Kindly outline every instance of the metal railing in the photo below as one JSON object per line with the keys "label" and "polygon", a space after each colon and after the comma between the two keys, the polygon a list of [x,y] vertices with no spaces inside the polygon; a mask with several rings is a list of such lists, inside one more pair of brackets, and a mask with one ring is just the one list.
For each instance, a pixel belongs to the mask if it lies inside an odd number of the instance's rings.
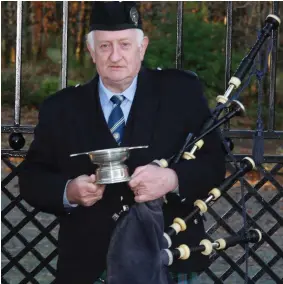
{"label": "metal railing", "polygon": [[[2,161],[11,171],[2,180],[2,197],[5,196],[6,202],[2,203],[2,283],[52,283],[56,269],[58,220],[31,207],[23,201],[17,189],[11,189],[11,183],[16,188],[18,168],[9,158],[14,157],[25,157],[26,151],[21,149],[19,140],[24,139],[22,135],[33,134],[34,126],[26,125],[21,125],[20,117],[21,71],[22,12],[22,2],[18,0],[17,5],[16,77],[15,100],[14,125],[1,125],[1,132],[15,136],[11,145],[15,149],[2,149]],[[242,207],[243,203],[247,204],[247,208],[258,209],[255,214],[247,213],[247,226],[262,230],[263,239],[258,243],[252,245],[249,250],[249,262],[258,269],[250,269],[248,283],[266,283],[264,279],[268,279],[269,283],[283,283],[283,275],[279,266],[283,263],[282,232],[283,219],[278,204],[283,197],[283,187],[276,178],[283,166],[283,155],[264,155],[264,163],[270,163],[269,171],[264,165],[257,166],[261,177],[253,185],[247,178],[243,179],[244,196],[240,194],[239,188],[233,188],[226,192],[221,199],[209,208],[209,219],[206,223],[208,238],[220,234],[237,234],[243,230],[242,223]],[[204,283],[243,283],[245,278],[245,270],[243,266],[245,259],[245,246],[225,251],[220,251],[212,256],[212,265],[200,276]],[[276,71],[278,32],[274,31],[272,36],[273,44],[271,56],[268,122],[268,126],[264,133],[264,139],[283,140],[283,131],[275,130],[275,119]],[[233,12],[233,4],[230,0],[227,4],[227,13],[225,83],[226,88],[231,75]],[[62,63],[61,71],[62,75],[61,87],[65,88],[67,84],[68,9],[68,2],[63,2]],[[177,2],[177,21],[176,68],[183,68],[183,10],[184,2]],[[252,139],[256,131],[231,129],[226,124],[222,132],[225,137],[248,139]],[[261,189],[267,182],[273,187],[272,196],[262,195]],[[273,13],[278,14],[279,8],[279,2],[272,2]],[[235,170],[233,164],[228,162],[226,167],[231,171]],[[235,154],[234,157],[239,160],[248,155]],[[267,213],[269,217],[269,226],[263,224]],[[227,209],[223,213],[222,203],[226,204]],[[39,275],[44,275],[44,281],[39,279]],[[32,237],[26,229],[33,231]],[[265,254],[270,254],[269,259]],[[234,224],[238,223],[238,227]]]}

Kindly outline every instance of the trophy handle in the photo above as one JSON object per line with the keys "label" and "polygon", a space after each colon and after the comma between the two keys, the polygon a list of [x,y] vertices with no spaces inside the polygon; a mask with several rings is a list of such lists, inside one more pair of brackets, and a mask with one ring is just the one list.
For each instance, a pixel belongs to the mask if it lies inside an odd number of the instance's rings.
{"label": "trophy handle", "polygon": [[135,146],[133,147],[127,147],[128,150],[139,149],[143,148],[147,148],[150,146]]}
{"label": "trophy handle", "polygon": [[84,153],[79,153],[71,154],[70,157],[73,157],[81,155],[88,155],[92,152],[82,152]]}

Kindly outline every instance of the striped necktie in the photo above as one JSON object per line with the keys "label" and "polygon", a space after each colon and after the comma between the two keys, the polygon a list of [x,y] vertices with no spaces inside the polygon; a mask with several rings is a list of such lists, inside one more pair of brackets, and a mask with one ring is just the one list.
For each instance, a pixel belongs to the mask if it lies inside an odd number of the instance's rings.
{"label": "striped necktie", "polygon": [[123,95],[115,95],[111,97],[111,100],[114,105],[111,113],[109,117],[108,124],[110,130],[113,135],[114,138],[118,144],[119,146],[120,144],[123,136],[123,132],[125,125],[125,121],[123,113],[121,108],[121,104],[125,98]]}

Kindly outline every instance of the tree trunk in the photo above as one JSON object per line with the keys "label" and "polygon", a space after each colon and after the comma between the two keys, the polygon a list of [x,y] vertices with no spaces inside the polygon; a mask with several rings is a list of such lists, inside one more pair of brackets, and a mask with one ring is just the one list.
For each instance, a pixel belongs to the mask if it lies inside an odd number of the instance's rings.
{"label": "tree trunk", "polygon": [[76,58],[78,62],[83,63],[84,59],[84,46],[85,26],[86,10],[86,6],[84,1],[82,1],[80,7],[80,15],[79,26],[77,35],[76,46]]}
{"label": "tree trunk", "polygon": [[23,50],[23,60],[30,61],[32,57],[32,52],[31,54],[32,49],[31,36],[30,30],[31,28],[30,17],[31,9],[31,5],[29,1],[25,1],[27,2],[23,2],[23,42],[22,46]]}
{"label": "tree trunk", "polygon": [[[2,31],[1,46],[1,66],[4,68],[8,66],[9,61],[9,57],[7,54],[7,38],[8,40],[7,28],[2,28],[1,31]],[[8,2],[1,2],[1,27],[4,27],[6,21],[6,17],[5,16],[7,13],[6,9],[7,3]]]}
{"label": "tree trunk", "polygon": [[4,42],[3,50],[4,56],[4,65],[7,66],[11,63],[13,64],[15,63],[16,53],[15,55],[16,49],[16,20],[17,2],[13,2],[9,1],[10,2],[1,2],[2,9],[1,14],[3,11],[3,17],[2,18],[3,20],[2,27],[6,27],[1,31],[3,32],[2,37],[2,43]]}
{"label": "tree trunk", "polygon": [[70,1],[69,16],[69,28],[70,34],[72,37],[72,42],[73,49],[71,54],[72,54],[76,57],[77,39],[76,34],[77,36],[78,31],[78,27],[79,23],[78,16],[77,16],[79,12],[79,5],[78,1],[72,1],[71,3]]}

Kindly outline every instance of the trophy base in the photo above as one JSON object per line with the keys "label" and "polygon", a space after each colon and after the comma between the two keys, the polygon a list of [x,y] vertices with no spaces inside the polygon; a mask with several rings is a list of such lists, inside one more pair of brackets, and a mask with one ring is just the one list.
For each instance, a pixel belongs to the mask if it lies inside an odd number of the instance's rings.
{"label": "trophy base", "polygon": [[96,184],[110,184],[126,182],[130,181],[131,177],[129,176],[128,169],[126,165],[122,163],[109,163],[111,164],[104,165],[99,167],[96,171]]}
{"label": "trophy base", "polygon": [[100,180],[96,181],[96,184],[112,184],[126,182],[130,181],[131,179],[129,176],[128,178],[114,179],[108,179]]}

